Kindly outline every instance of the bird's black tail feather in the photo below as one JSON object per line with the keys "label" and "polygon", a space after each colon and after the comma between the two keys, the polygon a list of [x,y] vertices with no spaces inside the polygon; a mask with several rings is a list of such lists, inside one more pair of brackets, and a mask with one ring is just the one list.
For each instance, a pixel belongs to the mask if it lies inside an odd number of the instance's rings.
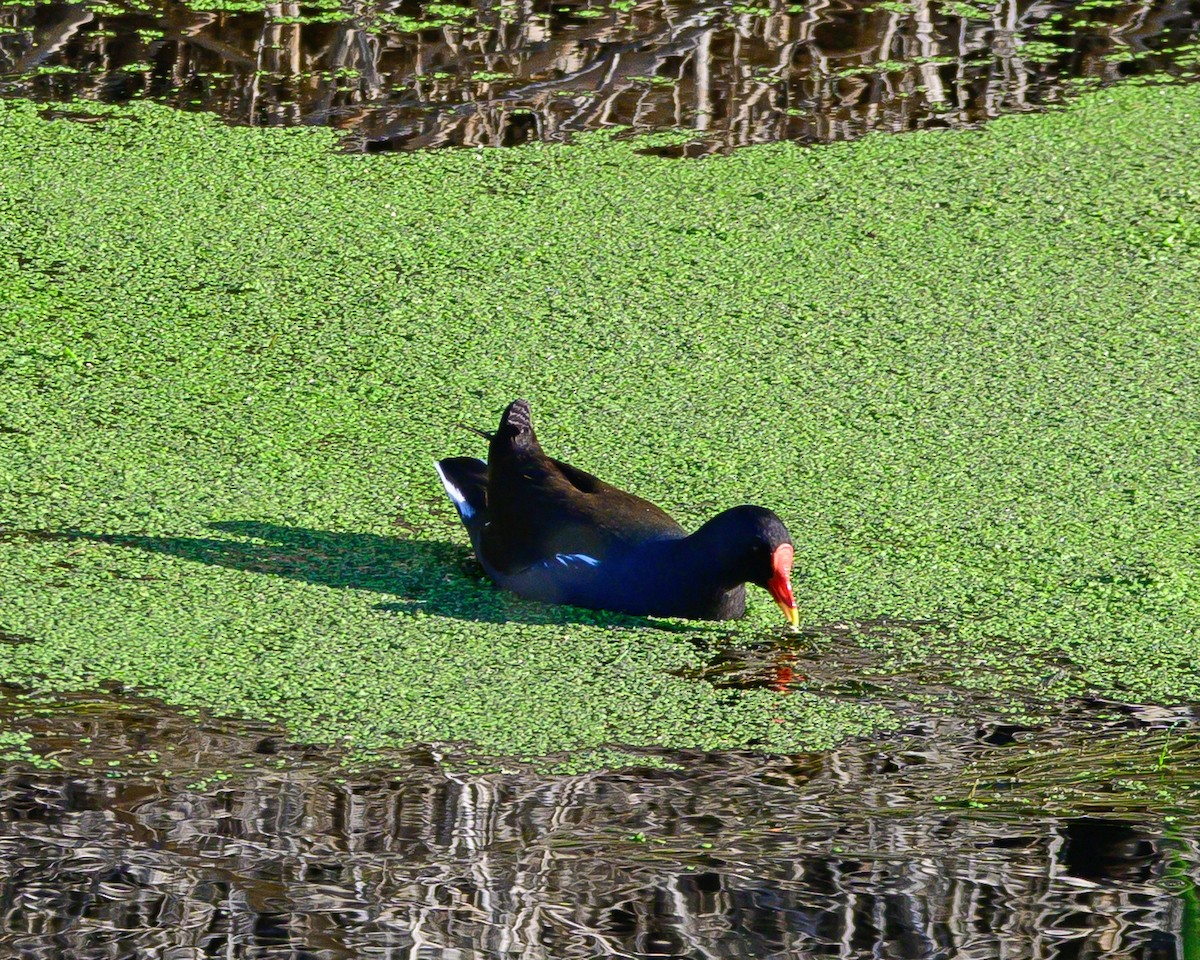
{"label": "bird's black tail feather", "polygon": [[501,429],[517,433],[532,431],[531,409],[528,401],[524,399],[517,399],[507,407],[501,419]]}
{"label": "bird's black tail feather", "polygon": [[470,532],[487,522],[487,465],[480,459],[468,457],[452,457],[436,461],[435,466],[447,495],[456,508],[462,521]]}
{"label": "bird's black tail feather", "polygon": [[530,406],[527,400],[519,399],[512,402],[503,413],[499,426],[491,441],[489,456],[489,462],[510,452],[520,454],[540,454],[540,447],[533,430]]}

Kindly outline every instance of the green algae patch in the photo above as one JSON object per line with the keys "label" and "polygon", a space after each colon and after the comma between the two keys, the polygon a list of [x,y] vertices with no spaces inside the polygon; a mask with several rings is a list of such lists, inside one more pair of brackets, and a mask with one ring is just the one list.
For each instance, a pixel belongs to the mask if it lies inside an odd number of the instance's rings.
{"label": "green algae patch", "polygon": [[[662,504],[689,526],[736,502],[760,502],[782,514],[797,539],[797,598],[816,650],[855,643],[900,675],[935,676],[966,696],[999,690],[1028,707],[1080,693],[1165,704],[1200,698],[1200,469],[1200,164],[1200,87],[1126,87],[1090,95],[1066,111],[1001,120],[978,132],[881,137],[809,150],[781,143],[690,163],[666,160],[599,136],[568,146],[381,156],[337,154],[332,132],[235,129],[147,104],[120,110],[69,104],[99,122],[47,121],[28,103],[0,106],[0,633],[0,679],[65,692],[113,680],[171,701],[281,721],[296,738],[370,751],[419,742],[467,743],[495,755],[612,757],[624,747],[810,749],[901,722],[893,700],[805,685],[726,688],[704,679],[714,649],[768,643],[779,617],[767,594],[755,590],[746,622],[730,626],[659,624],[523,603],[484,583],[430,465],[435,456],[484,451],[456,422],[490,427],[509,399],[529,396],[547,450]],[[936,624],[936,628],[831,635],[825,626],[870,621]]]}

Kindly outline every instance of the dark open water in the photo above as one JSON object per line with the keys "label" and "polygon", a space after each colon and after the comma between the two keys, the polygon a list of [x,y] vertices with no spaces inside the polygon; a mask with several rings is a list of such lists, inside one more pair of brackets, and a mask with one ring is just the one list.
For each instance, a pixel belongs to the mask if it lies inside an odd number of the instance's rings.
{"label": "dark open water", "polygon": [[346,132],[350,149],[383,150],[452,145],[510,145],[534,139],[560,140],[585,130],[626,126],[638,132],[684,129],[698,136],[687,152],[700,153],[771,140],[832,141],[882,131],[971,126],[1002,113],[1034,109],[1080,87],[1156,71],[1192,77],[1200,70],[1200,2],[1196,0],[999,0],[801,0],[717,0],[483,0],[448,2],[321,0],[265,4],[254,0],[96,0],[86,3],[24,1],[0,7],[0,95],[125,101],[146,96],[186,109],[212,110],[236,124],[330,125]]}
{"label": "dark open water", "polygon": [[[1079,704],[1038,730],[984,721],[918,719],[904,732],[825,753],[775,759],[748,754],[656,754],[679,767],[557,776],[519,767],[475,775],[435,752],[417,749],[360,774],[340,770],[320,748],[291,745],[274,728],[184,716],[148,701],[105,696],[69,698],[40,718],[10,696],[8,724],[34,734],[31,744],[72,771],[40,771],[16,762],[0,778],[0,956],[47,958],[486,958],[678,957],[683,958],[1124,958],[1194,960],[1200,956],[1200,753],[1180,728],[1196,723],[1188,711],[1114,710],[1111,705]],[[1120,755],[1142,753],[1142,793],[1121,787]],[[1154,773],[1159,742],[1171,747],[1167,768]],[[1030,745],[1056,760],[1030,760]]]}

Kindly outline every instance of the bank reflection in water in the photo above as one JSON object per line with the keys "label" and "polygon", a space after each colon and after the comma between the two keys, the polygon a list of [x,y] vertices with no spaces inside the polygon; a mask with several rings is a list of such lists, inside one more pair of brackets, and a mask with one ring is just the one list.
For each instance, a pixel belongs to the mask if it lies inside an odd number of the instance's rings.
{"label": "bank reflection in water", "polygon": [[1200,5],[1193,0],[1073,3],[1050,0],[991,0],[878,2],[833,0],[678,3],[659,0],[476,0],[475,4],[345,3],[333,10],[294,3],[268,4],[265,13],[195,12],[176,2],[0,6],[0,71],[3,92],[42,98],[86,97],[118,101],[150,96],[186,109],[212,109],[233,122],[255,124],[330,124],[350,133],[350,147],[373,150],[449,145],[507,145],[531,139],[560,140],[578,131],[625,125],[639,131],[681,128],[705,135],[692,153],[779,139],[825,141],[852,138],[869,131],[964,125],[1056,99],[1072,80],[1112,82],[1129,73],[1165,70],[1193,75],[1200,60],[1193,46],[1200,35]]}
{"label": "bank reflection in water", "polygon": [[855,776],[871,775],[838,752],[804,761],[689,758],[694,770],[552,777],[529,774],[447,775],[426,757],[389,779],[324,779],[282,774],[207,792],[112,779],[11,772],[0,781],[0,953],[25,957],[321,957],[889,957],[1116,957],[1185,959],[1200,935],[1194,884],[1197,846],[1156,826],[1095,818],[1000,820],[957,811],[851,810]]}

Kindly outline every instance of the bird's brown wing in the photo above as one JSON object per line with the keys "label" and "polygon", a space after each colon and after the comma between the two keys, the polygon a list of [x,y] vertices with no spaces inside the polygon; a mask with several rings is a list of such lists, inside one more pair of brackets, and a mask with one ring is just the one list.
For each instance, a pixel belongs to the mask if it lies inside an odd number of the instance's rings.
{"label": "bird's brown wing", "polygon": [[581,554],[600,562],[616,547],[632,545],[652,539],[684,536],[684,531],[667,513],[648,501],[617,488],[580,469],[546,456],[534,436],[527,404],[519,400],[506,410],[499,429],[491,441],[488,465],[488,524],[481,539],[488,561],[498,570],[509,572],[550,560],[559,554]]}

